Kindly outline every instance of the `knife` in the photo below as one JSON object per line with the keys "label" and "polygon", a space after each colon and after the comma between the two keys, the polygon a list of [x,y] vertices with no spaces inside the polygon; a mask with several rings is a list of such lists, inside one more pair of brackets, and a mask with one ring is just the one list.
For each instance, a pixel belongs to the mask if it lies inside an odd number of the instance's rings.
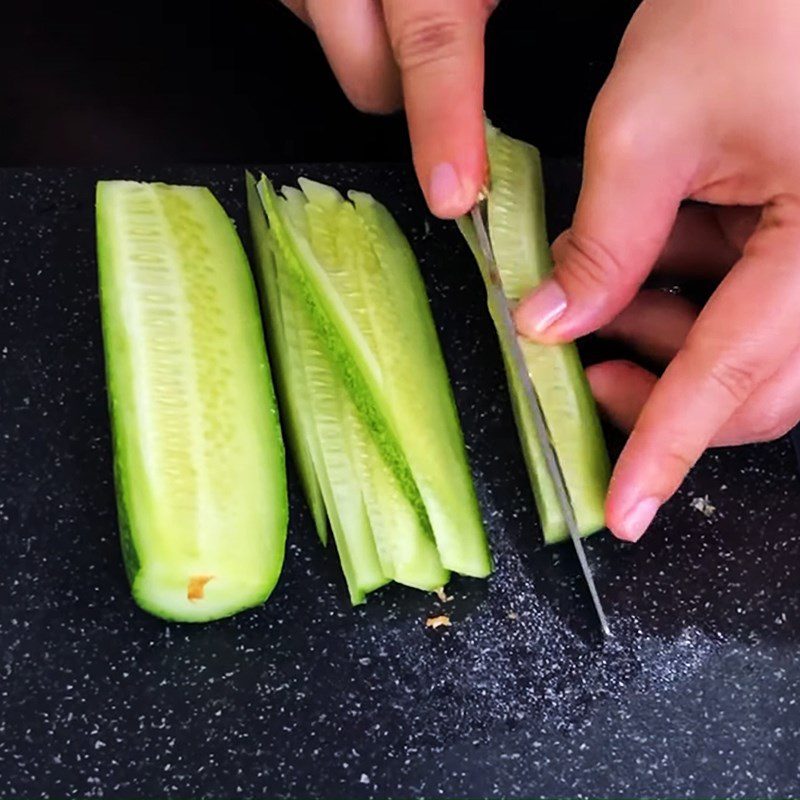
{"label": "knife", "polygon": [[578,528],[575,514],[558,458],[551,438],[540,402],[526,365],[500,275],[487,229],[486,216],[486,201],[481,197],[470,212],[488,278],[487,284],[488,300],[492,315],[503,327],[510,345],[512,366],[524,391],[532,416],[536,433],[560,507],[604,635],[611,636],[610,630],[585,552]]}

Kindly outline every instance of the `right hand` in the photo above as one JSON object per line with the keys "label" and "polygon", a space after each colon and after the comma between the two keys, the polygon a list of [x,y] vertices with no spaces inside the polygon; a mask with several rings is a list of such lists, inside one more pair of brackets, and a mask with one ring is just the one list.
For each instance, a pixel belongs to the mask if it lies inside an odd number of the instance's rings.
{"label": "right hand", "polygon": [[416,172],[431,211],[442,218],[454,218],[469,211],[485,181],[487,168],[483,120],[484,36],[486,21],[498,0],[302,0],[280,0],[314,30],[338,80],[351,102],[362,111],[385,114],[405,106]]}

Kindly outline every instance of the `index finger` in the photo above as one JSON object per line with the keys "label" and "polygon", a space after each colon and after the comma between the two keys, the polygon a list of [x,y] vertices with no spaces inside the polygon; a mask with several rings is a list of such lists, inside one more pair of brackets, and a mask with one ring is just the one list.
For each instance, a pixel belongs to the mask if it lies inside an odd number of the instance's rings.
{"label": "index finger", "polygon": [[484,62],[484,35],[486,20],[495,3],[491,0],[384,0],[384,11],[391,44],[402,75],[402,85],[416,171],[431,210],[440,217],[455,217],[467,212],[474,202],[485,180],[486,166],[483,108]]}
{"label": "index finger", "polygon": [[643,409],[615,469],[605,512],[609,527],[618,537],[636,542],[649,525],[659,506],[675,492],[679,485],[720,428],[761,382],[770,376],[798,345],[797,300],[800,296],[800,201],[782,200],[767,206],[758,228],[746,246],[742,256],[701,313],[686,342],[655,387]]}

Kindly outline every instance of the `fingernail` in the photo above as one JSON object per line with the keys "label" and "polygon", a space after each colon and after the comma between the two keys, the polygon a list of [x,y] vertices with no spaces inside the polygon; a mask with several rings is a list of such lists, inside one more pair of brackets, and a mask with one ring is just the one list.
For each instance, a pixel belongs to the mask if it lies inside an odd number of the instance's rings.
{"label": "fingernail", "polygon": [[548,279],[521,303],[517,310],[517,319],[521,332],[535,338],[535,334],[541,334],[563,315],[567,308],[567,298],[565,292],[555,280]]}
{"label": "fingernail", "polygon": [[437,216],[452,217],[464,213],[463,204],[463,187],[456,171],[451,163],[440,163],[433,168],[430,175],[429,194],[431,209]]}
{"label": "fingernail", "polygon": [[619,536],[630,542],[637,542],[649,527],[661,505],[661,501],[655,497],[650,497],[639,501],[628,513],[623,520],[623,528]]}

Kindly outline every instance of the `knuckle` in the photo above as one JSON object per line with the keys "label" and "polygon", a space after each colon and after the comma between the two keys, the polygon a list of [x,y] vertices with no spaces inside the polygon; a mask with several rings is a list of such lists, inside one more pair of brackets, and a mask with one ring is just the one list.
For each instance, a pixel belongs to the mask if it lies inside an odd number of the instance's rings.
{"label": "knuckle", "polygon": [[744,413],[740,421],[743,438],[751,442],[769,442],[780,438],[791,430],[796,421],[788,412],[783,401],[778,400],[750,409]]}
{"label": "knuckle", "polygon": [[756,364],[729,356],[724,356],[715,360],[708,371],[710,381],[729,398],[738,405],[744,402],[758,385],[760,375]]}
{"label": "knuckle", "polygon": [[432,11],[415,18],[411,18],[400,25],[392,38],[392,45],[398,64],[403,71],[408,71],[451,59],[457,52],[462,38],[462,25],[450,14]]}
{"label": "knuckle", "polygon": [[642,151],[643,129],[643,114],[639,108],[628,103],[617,102],[613,93],[606,88],[601,93],[590,115],[587,127],[587,152],[591,154],[596,162],[600,164],[616,163],[623,159],[628,160],[636,157]]}
{"label": "knuckle", "polygon": [[586,136],[588,148],[599,162],[606,162],[612,160],[618,160],[628,154],[637,153],[636,144],[640,136],[638,119],[629,113],[623,113],[615,114],[607,112],[603,106],[594,111],[589,119]]}
{"label": "knuckle", "polygon": [[357,85],[350,85],[343,87],[349,101],[358,111],[370,114],[390,114],[399,109],[400,103],[388,93],[368,87]]}
{"label": "knuckle", "polygon": [[563,266],[560,275],[581,288],[591,292],[623,284],[624,271],[620,261],[604,244],[592,236],[579,233],[573,229],[565,234],[563,242],[559,242],[558,247],[554,250],[558,263]]}

